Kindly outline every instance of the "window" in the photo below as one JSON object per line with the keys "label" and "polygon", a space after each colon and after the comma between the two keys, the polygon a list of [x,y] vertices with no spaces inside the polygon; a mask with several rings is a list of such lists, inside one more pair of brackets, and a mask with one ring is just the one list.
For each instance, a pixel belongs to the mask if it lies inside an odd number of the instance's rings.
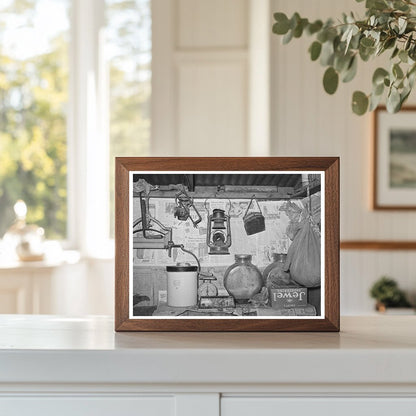
{"label": "window", "polygon": [[35,223],[45,228],[47,238],[68,240],[72,246],[94,255],[101,250],[101,243],[113,235],[114,201],[114,157],[128,155],[148,155],[150,136],[151,56],[151,0],[3,0],[0,6],[0,238],[14,219],[13,206],[17,199],[24,199],[28,206],[28,222]]}
{"label": "window", "polygon": [[48,238],[66,238],[67,206],[66,171],[67,167],[66,144],[66,106],[68,98],[69,0],[41,0],[31,1],[3,0],[0,9],[0,235],[2,236],[14,219],[13,206],[17,199],[24,199],[28,206],[28,221],[44,227]]}

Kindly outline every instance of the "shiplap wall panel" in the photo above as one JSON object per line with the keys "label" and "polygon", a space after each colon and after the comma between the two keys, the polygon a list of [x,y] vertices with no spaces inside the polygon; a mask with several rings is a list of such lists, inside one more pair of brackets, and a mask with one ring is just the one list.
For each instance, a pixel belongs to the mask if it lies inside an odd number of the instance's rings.
{"label": "shiplap wall panel", "polygon": [[[313,39],[307,36],[292,40],[289,45],[281,45],[281,38],[273,35],[271,49],[272,80],[271,143],[272,154],[282,156],[304,156],[333,155],[341,157],[341,239],[348,240],[416,240],[416,212],[372,211],[370,206],[372,187],[372,121],[370,115],[359,117],[352,114],[350,106],[352,91],[361,90],[369,93],[371,88],[371,77],[374,69],[383,64],[384,58],[380,57],[369,63],[359,63],[358,77],[348,84],[341,83],[335,95],[329,96],[323,90],[321,81],[325,69],[315,62],[311,62],[307,50]],[[416,252],[397,252],[343,251],[341,255],[342,285],[341,307],[343,313],[364,313],[372,311],[372,302],[368,295],[368,290],[374,280],[385,274],[395,277],[405,289],[414,294],[416,290]],[[359,16],[363,16],[363,5],[351,0],[290,0],[272,0],[272,12],[282,11],[290,15],[296,11],[310,19],[342,16],[342,12],[355,11]],[[415,93],[410,98],[409,103],[415,103]]]}
{"label": "shiplap wall panel", "polygon": [[248,93],[249,89],[248,62],[249,51],[248,46],[249,29],[248,24],[249,0],[176,0],[176,12],[174,16],[177,36],[175,51],[175,80],[176,102],[175,112],[177,123],[176,135],[177,154],[181,156],[244,156],[247,151],[248,123]]}
{"label": "shiplap wall panel", "polygon": [[[152,0],[153,29],[152,86],[152,156],[190,156],[245,155],[248,150],[249,123],[248,106],[248,98],[250,90],[248,63],[250,53],[249,0]],[[264,2],[269,0],[257,0]]]}
{"label": "shiplap wall panel", "polygon": [[342,314],[366,314],[374,311],[374,300],[370,298],[369,293],[371,287],[375,280],[384,275],[396,277],[400,284],[400,286],[407,294],[410,301],[416,304],[416,256],[411,252],[343,251],[341,257],[341,310]]}
{"label": "shiplap wall panel", "polygon": [[178,48],[183,49],[230,48],[246,48],[248,43],[248,0],[178,0]]}
{"label": "shiplap wall panel", "polygon": [[246,87],[247,81],[246,66],[244,62],[238,61],[232,62],[204,62],[182,63],[179,69],[178,115],[179,125],[178,133],[180,140],[180,155],[195,156],[201,155],[201,140],[204,144],[204,156],[243,156],[246,151],[245,140],[239,140],[245,137],[247,126],[246,120],[247,96]]}

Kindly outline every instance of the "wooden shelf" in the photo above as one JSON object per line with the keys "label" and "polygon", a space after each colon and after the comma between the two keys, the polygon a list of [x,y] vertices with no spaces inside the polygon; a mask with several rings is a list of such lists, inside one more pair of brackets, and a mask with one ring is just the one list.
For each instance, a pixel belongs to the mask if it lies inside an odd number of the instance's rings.
{"label": "wooden shelf", "polygon": [[416,250],[416,241],[395,241],[361,240],[356,241],[341,241],[340,246],[341,250],[403,250]]}

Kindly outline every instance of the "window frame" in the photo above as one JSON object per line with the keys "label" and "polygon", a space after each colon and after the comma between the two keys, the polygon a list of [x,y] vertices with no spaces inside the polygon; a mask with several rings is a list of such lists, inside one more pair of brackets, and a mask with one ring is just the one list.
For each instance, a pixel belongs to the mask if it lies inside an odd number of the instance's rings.
{"label": "window frame", "polygon": [[108,193],[109,185],[108,74],[105,56],[105,0],[71,0],[71,15],[69,100],[69,108],[67,120],[68,208],[67,236],[66,247],[79,250],[83,256],[98,258],[113,258],[114,244],[109,235],[109,214]]}

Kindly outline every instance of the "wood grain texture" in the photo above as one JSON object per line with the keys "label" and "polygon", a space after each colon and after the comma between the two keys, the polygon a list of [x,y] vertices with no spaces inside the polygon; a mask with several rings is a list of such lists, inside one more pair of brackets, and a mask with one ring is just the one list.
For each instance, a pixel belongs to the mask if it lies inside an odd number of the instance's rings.
{"label": "wood grain texture", "polygon": [[115,280],[115,326],[117,330],[125,321],[129,319],[129,228],[129,171],[117,157],[115,166],[116,170],[115,181],[116,181],[115,192]]}
{"label": "wood grain texture", "polygon": [[[373,185],[372,200],[372,204],[373,210],[400,211],[412,211],[416,210],[416,205],[409,206],[395,205],[383,205],[379,204],[378,199],[378,183],[377,179],[378,173],[378,136],[379,130],[378,125],[379,115],[381,111],[387,111],[385,106],[379,106],[373,113],[372,125],[373,125],[373,149],[372,156],[373,164],[372,187]],[[401,109],[401,112],[416,112],[416,106],[406,106]]]}
{"label": "wood grain texture", "polygon": [[393,251],[400,250],[416,250],[416,241],[379,241],[375,240],[371,241],[370,240],[356,241],[350,240],[352,241],[342,241],[340,244],[340,248],[343,250],[393,250]]}
{"label": "wood grain texture", "polygon": [[[269,332],[276,331],[339,331],[339,166],[339,157],[303,157],[289,158],[283,157],[245,158],[170,158],[139,158],[116,158],[116,219],[115,230],[116,252],[115,277],[115,331],[242,331],[246,332],[259,331]],[[212,171],[325,171],[325,319],[238,319],[234,320],[224,319],[129,319],[129,171],[202,171]]]}

